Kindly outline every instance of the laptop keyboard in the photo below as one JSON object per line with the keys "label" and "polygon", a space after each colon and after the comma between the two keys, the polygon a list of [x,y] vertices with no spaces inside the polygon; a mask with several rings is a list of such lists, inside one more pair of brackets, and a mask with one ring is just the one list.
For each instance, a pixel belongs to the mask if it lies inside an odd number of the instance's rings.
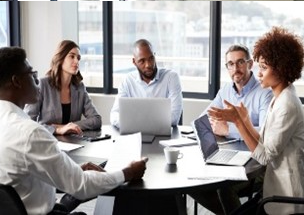
{"label": "laptop keyboard", "polygon": [[210,161],[214,161],[221,162],[225,163],[232,159],[238,151],[228,150],[221,150],[223,151],[218,151],[213,157],[208,160]]}

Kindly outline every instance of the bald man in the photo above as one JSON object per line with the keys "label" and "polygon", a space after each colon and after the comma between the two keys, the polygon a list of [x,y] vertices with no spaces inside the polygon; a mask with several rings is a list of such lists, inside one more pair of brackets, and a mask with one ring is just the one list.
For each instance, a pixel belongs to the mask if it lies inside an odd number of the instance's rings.
{"label": "bald man", "polygon": [[159,69],[157,66],[155,56],[152,45],[149,41],[144,39],[140,39],[134,43],[133,48],[133,63],[137,69],[133,72],[129,73],[118,89],[118,93],[111,111],[110,118],[111,124],[119,129],[119,97],[126,97],[149,98],[149,97],[170,98],[171,100],[171,122],[172,126],[176,126],[180,119],[183,107],[182,106],[182,91],[180,82],[178,74],[170,70],[162,68]]}

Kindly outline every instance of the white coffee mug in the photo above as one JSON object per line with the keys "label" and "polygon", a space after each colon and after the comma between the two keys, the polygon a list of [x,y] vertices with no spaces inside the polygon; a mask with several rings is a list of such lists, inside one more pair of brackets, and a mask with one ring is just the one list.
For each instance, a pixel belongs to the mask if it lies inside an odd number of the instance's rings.
{"label": "white coffee mug", "polygon": [[176,164],[177,160],[182,158],[183,156],[183,155],[178,148],[172,147],[165,147],[164,150],[165,157],[167,162],[167,164]]}

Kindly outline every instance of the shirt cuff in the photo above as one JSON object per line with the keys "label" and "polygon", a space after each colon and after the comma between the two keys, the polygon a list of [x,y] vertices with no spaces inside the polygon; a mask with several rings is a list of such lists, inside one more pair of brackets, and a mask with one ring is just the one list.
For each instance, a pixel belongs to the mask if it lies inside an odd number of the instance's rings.
{"label": "shirt cuff", "polygon": [[112,176],[113,174],[113,176],[117,182],[117,183],[122,184],[125,182],[125,179],[123,171],[119,171],[110,173]]}

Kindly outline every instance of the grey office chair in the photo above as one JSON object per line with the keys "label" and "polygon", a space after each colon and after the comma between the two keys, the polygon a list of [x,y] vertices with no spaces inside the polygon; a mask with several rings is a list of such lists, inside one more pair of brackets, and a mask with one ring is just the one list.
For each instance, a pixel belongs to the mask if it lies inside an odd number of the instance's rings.
{"label": "grey office chair", "polygon": [[[298,197],[280,196],[270,196],[272,197],[268,197],[261,200],[259,204],[257,209],[257,213],[255,214],[259,215],[264,213],[264,206],[268,203],[282,203],[299,204],[303,204],[304,206],[304,198]],[[303,212],[302,212],[298,214],[303,214]]]}
{"label": "grey office chair", "polygon": [[10,214],[19,215],[27,215],[27,212],[22,201],[20,197],[13,187],[8,185],[0,185],[0,214],[3,215],[12,215]]}

